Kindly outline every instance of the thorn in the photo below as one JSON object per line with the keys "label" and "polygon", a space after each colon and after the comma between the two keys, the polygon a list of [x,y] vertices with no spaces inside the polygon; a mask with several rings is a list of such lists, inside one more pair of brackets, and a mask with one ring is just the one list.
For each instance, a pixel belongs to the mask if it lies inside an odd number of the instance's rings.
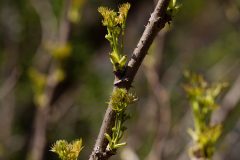
{"label": "thorn", "polygon": [[121,79],[114,82],[114,85],[119,87],[122,86],[123,86],[127,83],[128,83],[129,80],[126,78],[122,79]]}

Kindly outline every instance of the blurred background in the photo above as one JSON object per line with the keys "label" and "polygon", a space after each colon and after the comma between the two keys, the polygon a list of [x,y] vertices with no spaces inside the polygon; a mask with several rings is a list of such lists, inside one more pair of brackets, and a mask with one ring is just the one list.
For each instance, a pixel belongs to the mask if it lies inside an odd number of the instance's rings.
{"label": "blurred background", "polygon": [[[54,142],[59,139],[65,139],[69,141],[82,137],[84,146],[79,159],[88,159],[98,134],[112,88],[114,77],[108,55],[111,50],[109,44],[105,38],[106,30],[101,23],[101,18],[96,9],[100,6],[107,6],[116,9],[118,5],[127,1],[113,0],[7,0],[0,0],[0,160],[19,160],[23,159],[40,160],[57,159],[56,155],[49,151]],[[224,122],[224,132],[218,144],[214,160],[239,160],[240,136],[240,71],[240,0],[213,0],[209,1],[197,0],[193,1],[179,0],[182,7],[172,23],[166,26],[156,38],[149,52],[134,81],[133,88],[139,99],[136,104],[129,106],[129,112],[132,118],[127,122],[128,129],[124,138],[128,145],[119,150],[117,155],[111,159],[132,160],[187,160],[187,149],[191,140],[186,130],[192,127],[192,118],[190,108],[185,94],[181,86],[184,82],[182,74],[185,69],[200,73],[210,82],[227,81],[230,85],[217,101],[220,107],[213,117],[214,122]],[[130,55],[135,47],[155,6],[156,0],[129,0],[131,7],[129,14],[125,39],[125,54]]]}

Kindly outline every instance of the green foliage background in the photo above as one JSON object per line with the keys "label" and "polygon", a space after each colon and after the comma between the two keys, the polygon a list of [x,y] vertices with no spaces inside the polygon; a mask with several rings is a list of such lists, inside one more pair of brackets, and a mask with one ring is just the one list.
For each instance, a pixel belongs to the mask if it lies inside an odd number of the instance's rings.
{"label": "green foliage background", "polygon": [[[157,64],[155,68],[159,79],[159,83],[164,86],[170,97],[171,114],[170,131],[166,137],[169,141],[178,135],[180,140],[176,142],[178,146],[173,149],[171,145],[166,145],[162,156],[166,159],[176,159],[182,152],[190,139],[186,131],[191,124],[183,125],[179,123],[186,115],[189,109],[186,97],[181,86],[183,82],[182,73],[187,68],[202,73],[209,81],[228,81],[231,85],[239,75],[240,59],[240,4],[239,0],[226,1],[220,0],[205,1],[201,0],[188,1],[182,0],[180,12],[175,17],[170,30],[164,37],[163,53],[158,48],[161,42],[155,41],[148,57],[153,56]],[[69,141],[82,137],[84,146],[80,159],[87,159],[90,153],[98,133],[112,87],[113,80],[112,67],[108,57],[110,47],[104,37],[106,33],[105,29],[101,24],[101,18],[96,9],[101,5],[113,7],[127,1],[87,0],[80,11],[80,22],[71,26],[68,40],[72,47],[72,54],[64,64],[66,79],[58,85],[54,93],[54,100],[58,100],[65,92],[72,102],[69,107],[57,121],[51,120],[47,133],[47,144],[44,154],[44,159],[57,159],[56,155],[50,152],[50,146],[58,139],[65,139]],[[33,124],[36,108],[33,101],[33,92],[28,74],[28,70],[34,65],[34,57],[41,42],[42,32],[39,16],[33,7],[30,0],[0,0],[0,91],[4,86],[6,81],[15,69],[20,74],[12,91],[13,97],[9,99],[0,97],[0,159],[18,160],[26,158],[33,130]],[[130,108],[132,117],[128,125],[126,140],[139,156],[141,160],[147,157],[155,141],[157,124],[152,117],[154,110],[148,105],[154,104],[161,108],[156,102],[150,103],[154,96],[153,92],[145,75],[143,66],[137,76],[133,87],[139,98],[139,102]],[[141,34],[154,7],[154,1],[144,0],[134,1],[130,0],[131,6],[127,23],[125,38],[125,53],[131,54]],[[239,100],[233,112],[233,116],[228,117],[225,123],[226,131],[231,132],[238,120],[239,114]],[[58,22],[63,6],[63,0],[49,0]],[[229,148],[222,151],[223,155],[228,155],[229,160],[239,160],[239,155]],[[143,113],[150,114],[149,119],[141,120]],[[6,111],[6,105],[12,105],[10,111]],[[58,105],[52,114],[57,113]],[[192,117],[188,117],[188,121],[192,121]],[[162,53],[162,56],[154,56]],[[240,138],[238,134],[238,140],[235,147]],[[142,139],[138,137],[147,137]]]}

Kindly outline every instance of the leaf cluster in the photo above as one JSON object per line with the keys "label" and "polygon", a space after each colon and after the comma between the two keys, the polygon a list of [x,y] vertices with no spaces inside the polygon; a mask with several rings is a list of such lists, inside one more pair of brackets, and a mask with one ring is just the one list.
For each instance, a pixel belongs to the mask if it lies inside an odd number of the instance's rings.
{"label": "leaf cluster", "polygon": [[116,88],[113,92],[111,96],[109,104],[113,107],[111,108],[117,112],[121,112],[126,109],[126,107],[130,104],[134,103],[137,99],[135,95],[131,93],[129,93],[126,89],[122,88]]}
{"label": "leaf cluster", "polygon": [[177,13],[179,10],[181,6],[182,5],[177,4],[177,0],[170,0],[169,6],[168,6],[167,10],[167,14],[171,16],[172,17],[174,17]]}
{"label": "leaf cluster", "polygon": [[105,37],[110,43],[112,50],[112,52],[110,54],[110,60],[113,65],[114,71],[122,71],[127,61],[127,56],[123,54],[124,45],[123,43],[124,31],[125,33],[127,15],[130,8],[130,4],[128,3],[124,3],[119,7],[119,11],[117,12],[106,7],[99,7],[98,10],[101,15],[102,15],[103,18],[102,23],[104,24],[102,25],[107,27],[107,33]]}
{"label": "leaf cluster", "polygon": [[191,155],[211,159],[214,152],[215,144],[221,134],[222,130],[221,123],[213,126],[210,123],[210,119],[213,111],[218,108],[216,101],[216,99],[218,96],[227,85],[226,83],[219,83],[211,85],[208,84],[201,75],[193,74],[195,73],[185,72],[185,76],[188,80],[188,83],[183,86],[184,89],[188,96],[192,108],[194,120],[194,130],[189,129],[189,133],[196,144],[190,149]]}
{"label": "leaf cluster", "polygon": [[116,112],[116,116],[114,126],[112,129],[112,135],[110,136],[109,134],[105,133],[105,137],[107,138],[109,142],[108,146],[108,150],[114,151],[116,149],[126,144],[126,142],[120,143],[120,141],[122,137],[124,132],[127,128],[124,126],[124,122],[130,118],[129,114],[126,113],[126,109],[128,105],[133,103],[137,100],[136,96],[131,93],[129,93],[126,89],[120,88],[116,88],[113,92],[112,96],[111,96],[109,104],[111,105],[112,109]]}
{"label": "leaf cluster", "polygon": [[70,143],[69,143],[65,140],[60,140],[56,141],[56,142],[53,146],[50,151],[57,153],[58,155],[61,160],[77,160],[78,156],[79,156],[79,154],[83,148],[82,143],[82,139],[79,139],[74,141]]}

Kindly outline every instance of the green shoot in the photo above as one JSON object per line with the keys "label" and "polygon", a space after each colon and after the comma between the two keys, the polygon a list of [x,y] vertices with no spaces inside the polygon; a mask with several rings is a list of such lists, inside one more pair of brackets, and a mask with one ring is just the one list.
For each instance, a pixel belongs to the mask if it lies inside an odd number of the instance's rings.
{"label": "green shoot", "polygon": [[188,131],[194,142],[194,146],[190,148],[189,153],[191,159],[198,158],[202,158],[205,160],[210,160],[214,153],[216,143],[222,132],[222,128],[221,124],[213,125],[210,124],[210,119],[213,111],[219,107],[216,103],[216,99],[218,96],[226,86],[226,83],[218,83],[213,85],[209,85],[202,76],[188,72],[185,72],[185,76],[189,82],[183,86],[185,91],[187,94],[192,108],[194,120],[194,129],[189,129]]}
{"label": "green shoot", "polygon": [[105,7],[99,7],[98,10],[101,15],[102,15],[103,18],[102,23],[104,24],[102,25],[107,27],[107,34],[105,37],[110,43],[112,50],[112,52],[110,54],[110,60],[113,65],[114,72],[115,71],[123,71],[127,61],[127,56],[123,54],[124,46],[123,41],[126,25],[126,21],[128,12],[130,8],[130,4],[128,3],[124,3],[126,4],[122,4],[119,8],[119,11],[117,12],[114,11]]}
{"label": "green shoot", "polygon": [[68,143],[68,142],[64,140],[60,140],[56,141],[56,142],[53,146],[50,151],[54,152],[54,153],[58,154],[59,158],[62,160],[77,160],[79,155],[79,154],[83,148],[82,143],[82,139],[78,139],[80,140],[76,140],[70,143]]}

